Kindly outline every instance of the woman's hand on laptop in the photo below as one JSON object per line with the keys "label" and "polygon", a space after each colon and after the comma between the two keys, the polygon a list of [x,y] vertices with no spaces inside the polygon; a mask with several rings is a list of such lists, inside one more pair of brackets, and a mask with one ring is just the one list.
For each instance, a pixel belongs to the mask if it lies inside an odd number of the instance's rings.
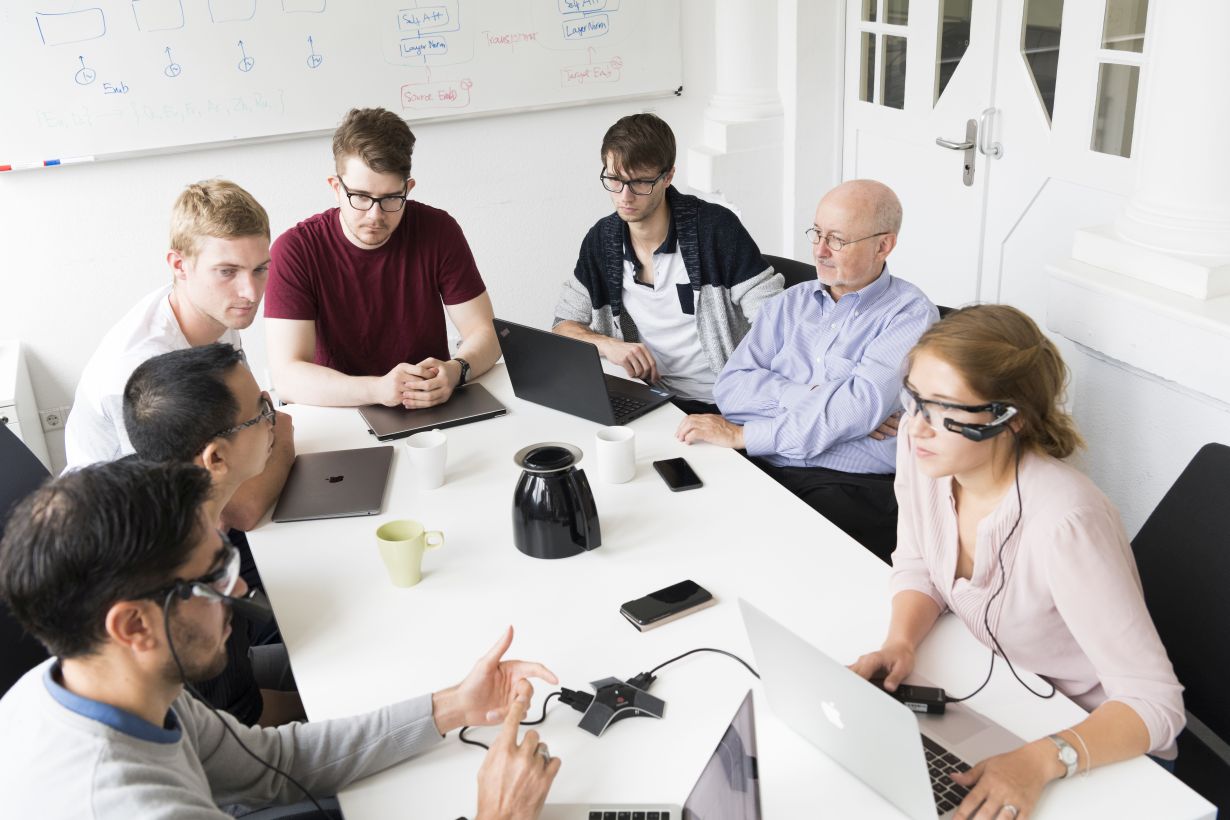
{"label": "woman's hand on laptop", "polygon": [[913,670],[915,663],[915,652],[912,646],[904,642],[885,642],[881,649],[861,656],[848,668],[869,681],[883,675],[884,679],[883,686],[889,691],[895,691],[897,687]]}
{"label": "woman's hand on laptop", "polygon": [[988,758],[967,771],[951,776],[955,783],[971,790],[953,815],[954,820],[1001,820],[1026,820],[1030,815],[1043,789],[1054,777],[1056,755],[1053,747],[1045,739],[1040,743],[1027,744],[1013,751]]}

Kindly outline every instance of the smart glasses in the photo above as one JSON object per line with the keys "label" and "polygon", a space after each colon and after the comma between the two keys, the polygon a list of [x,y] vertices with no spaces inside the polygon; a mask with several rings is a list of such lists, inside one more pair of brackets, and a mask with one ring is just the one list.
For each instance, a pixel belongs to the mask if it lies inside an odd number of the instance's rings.
{"label": "smart glasses", "polygon": [[[965,405],[935,400],[923,399],[913,387],[906,382],[901,390],[900,399],[906,415],[912,416],[920,412],[926,423],[938,432],[942,429],[959,434],[973,441],[984,441],[1007,429],[1008,422],[1018,414],[1017,408],[1004,402],[992,402],[980,405]],[[941,426],[936,425],[930,407],[936,410]],[[980,419],[988,412],[994,416],[989,423]]]}
{"label": "smart glasses", "polygon": [[224,532],[217,531],[224,553],[222,563],[217,569],[196,578],[184,580],[180,579],[156,589],[133,597],[163,599],[173,592],[185,599],[195,596],[208,598],[220,601],[234,591],[240,576],[241,557],[238,550]]}

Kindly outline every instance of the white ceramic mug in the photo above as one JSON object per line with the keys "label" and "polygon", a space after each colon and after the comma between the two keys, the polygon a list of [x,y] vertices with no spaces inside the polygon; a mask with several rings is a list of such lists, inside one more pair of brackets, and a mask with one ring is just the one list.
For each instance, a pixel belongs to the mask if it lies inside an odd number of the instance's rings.
{"label": "white ceramic mug", "polygon": [[624,483],[631,480],[635,475],[636,470],[635,457],[635,433],[631,428],[620,426],[602,427],[596,434],[595,447],[599,479],[606,483]]}
{"label": "white ceramic mug", "polygon": [[444,542],[443,534],[438,531],[426,531],[421,523],[411,520],[398,520],[385,523],[377,529],[376,535],[381,555],[393,585],[400,587],[410,587],[419,583],[422,577],[421,567],[424,551],[442,546]]}
{"label": "white ceramic mug", "polygon": [[447,446],[447,437],[439,429],[417,433],[407,438],[405,442],[415,480],[424,488],[438,488],[444,483]]}

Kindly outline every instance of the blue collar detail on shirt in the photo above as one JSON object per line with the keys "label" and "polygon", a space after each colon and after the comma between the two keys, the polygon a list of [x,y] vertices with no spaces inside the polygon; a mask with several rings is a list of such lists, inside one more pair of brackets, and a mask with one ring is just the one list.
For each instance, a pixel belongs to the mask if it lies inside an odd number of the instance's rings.
{"label": "blue collar detail on shirt", "polygon": [[74,694],[61,685],[56,679],[60,672],[60,665],[58,661],[48,665],[44,673],[44,684],[50,695],[62,706],[72,712],[101,723],[137,739],[157,743],[169,744],[178,742],[183,734],[174,710],[169,710],[163,727],[155,726],[144,719],[117,707]]}
{"label": "blue collar detail on shirt", "polygon": [[[662,244],[655,250],[653,254],[671,254],[676,253],[678,244],[676,232],[675,214],[672,209],[668,228],[668,232]],[[633,249],[628,225],[625,221],[622,225],[623,237],[623,256],[624,260],[631,263],[635,271],[640,271],[643,267]]]}

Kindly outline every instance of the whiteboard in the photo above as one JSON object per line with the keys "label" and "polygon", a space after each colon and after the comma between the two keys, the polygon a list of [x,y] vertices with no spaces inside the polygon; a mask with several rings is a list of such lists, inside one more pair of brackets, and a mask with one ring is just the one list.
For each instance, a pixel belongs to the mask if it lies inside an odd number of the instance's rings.
{"label": "whiteboard", "polygon": [[332,130],[351,107],[383,106],[413,122],[679,92],[681,77],[679,0],[0,0],[0,167],[18,168]]}

